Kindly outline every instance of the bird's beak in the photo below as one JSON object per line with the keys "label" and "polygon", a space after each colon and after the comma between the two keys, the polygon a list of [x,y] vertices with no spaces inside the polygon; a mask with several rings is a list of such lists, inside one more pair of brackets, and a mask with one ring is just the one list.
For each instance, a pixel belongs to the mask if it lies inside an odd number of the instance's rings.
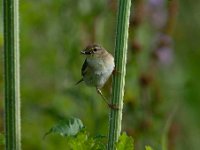
{"label": "bird's beak", "polygon": [[81,50],[81,54],[85,55],[89,55],[93,53],[91,51],[87,51],[83,50],[82,52]]}
{"label": "bird's beak", "polygon": [[85,54],[85,51],[81,51],[81,54]]}

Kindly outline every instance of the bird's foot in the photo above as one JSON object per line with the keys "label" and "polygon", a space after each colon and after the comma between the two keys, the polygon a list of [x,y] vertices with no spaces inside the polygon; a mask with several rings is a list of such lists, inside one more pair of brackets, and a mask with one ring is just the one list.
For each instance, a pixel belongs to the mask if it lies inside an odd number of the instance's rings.
{"label": "bird's foot", "polygon": [[100,94],[103,100],[108,106],[110,108],[114,110],[119,110],[119,107],[118,106],[114,104],[110,104],[104,96],[99,88],[96,88],[98,94]]}
{"label": "bird's foot", "polygon": [[119,107],[115,104],[108,104],[108,107],[114,110],[119,110]]}

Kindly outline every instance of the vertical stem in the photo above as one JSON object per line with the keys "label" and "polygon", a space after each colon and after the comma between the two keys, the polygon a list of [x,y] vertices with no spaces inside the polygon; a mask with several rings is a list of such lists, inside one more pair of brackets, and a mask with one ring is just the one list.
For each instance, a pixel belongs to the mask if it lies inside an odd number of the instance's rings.
{"label": "vertical stem", "polygon": [[125,81],[126,68],[127,50],[128,36],[129,20],[130,14],[131,0],[119,0],[118,7],[117,28],[115,46],[115,69],[116,73],[114,74],[113,79],[112,90],[113,88],[112,97],[112,104],[118,106],[119,108],[118,110],[114,109],[111,109],[109,124],[109,130],[108,149],[110,150],[114,150],[115,148],[115,143],[117,142],[120,135],[121,129],[122,114],[123,104],[124,89]]}
{"label": "vertical stem", "polygon": [[4,69],[5,91],[5,119],[6,141],[6,149],[9,150],[19,150],[21,149],[21,145],[20,141],[21,139],[20,126],[20,82],[19,55],[19,31],[18,6],[18,0],[5,0],[3,1],[4,21]]}

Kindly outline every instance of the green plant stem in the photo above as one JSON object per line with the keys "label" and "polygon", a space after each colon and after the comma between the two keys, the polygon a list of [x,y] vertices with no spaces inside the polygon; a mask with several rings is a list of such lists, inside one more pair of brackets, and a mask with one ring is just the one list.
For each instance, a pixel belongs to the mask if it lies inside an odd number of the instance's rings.
{"label": "green plant stem", "polygon": [[6,149],[9,150],[19,150],[21,149],[21,145],[20,140],[21,142],[20,123],[20,79],[19,74],[20,76],[19,61],[19,32],[18,27],[19,29],[18,9],[19,5],[18,4],[18,0],[5,0],[3,1],[4,21],[4,69],[5,91],[5,119],[6,141]]}
{"label": "green plant stem", "polygon": [[161,140],[162,150],[168,150],[168,135],[170,128],[170,127],[172,124],[174,118],[179,106],[179,104],[177,104],[173,109],[169,116],[168,116],[165,126],[164,126],[162,135]]}
{"label": "green plant stem", "polygon": [[128,33],[129,23],[131,0],[119,0],[118,6],[117,27],[116,37],[115,46],[115,75],[114,73],[113,77],[112,90],[113,88],[112,95],[112,104],[118,106],[119,109],[111,109],[110,117],[109,122],[109,130],[108,149],[110,150],[114,150],[115,148],[115,143],[117,142],[120,135],[121,129],[123,102],[124,91],[125,81],[126,67],[127,53]]}

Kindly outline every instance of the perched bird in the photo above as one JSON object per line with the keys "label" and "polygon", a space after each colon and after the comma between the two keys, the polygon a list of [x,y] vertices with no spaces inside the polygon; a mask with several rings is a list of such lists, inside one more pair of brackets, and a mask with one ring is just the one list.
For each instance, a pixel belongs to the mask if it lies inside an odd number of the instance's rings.
{"label": "perched bird", "polygon": [[113,56],[108,52],[101,46],[97,44],[93,44],[88,46],[80,53],[86,56],[86,58],[82,67],[81,71],[82,79],[75,84],[78,84],[83,81],[89,86],[96,87],[96,90],[98,94],[100,94],[103,99],[108,105],[108,106],[112,108],[113,106],[110,104],[108,102],[104,96],[103,95],[100,89],[101,89],[109,78],[113,71],[115,66]]}

